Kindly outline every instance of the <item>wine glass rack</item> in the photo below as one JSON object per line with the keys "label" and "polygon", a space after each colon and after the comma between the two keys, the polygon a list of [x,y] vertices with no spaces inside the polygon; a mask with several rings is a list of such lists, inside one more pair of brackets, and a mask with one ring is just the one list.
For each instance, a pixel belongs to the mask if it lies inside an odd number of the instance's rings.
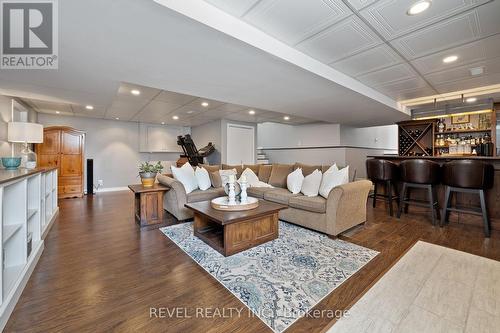
{"label": "wine glass rack", "polygon": [[398,151],[400,156],[433,156],[434,146],[434,135],[436,120],[432,119],[433,120],[417,120],[398,122]]}

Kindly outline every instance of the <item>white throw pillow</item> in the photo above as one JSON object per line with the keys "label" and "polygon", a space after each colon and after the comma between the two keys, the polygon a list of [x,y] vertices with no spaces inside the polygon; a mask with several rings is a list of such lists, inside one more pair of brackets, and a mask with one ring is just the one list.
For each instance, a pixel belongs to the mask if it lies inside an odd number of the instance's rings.
{"label": "white throw pillow", "polygon": [[208,171],[204,168],[196,167],[195,174],[196,179],[200,190],[204,191],[210,188],[211,186],[211,182]]}
{"label": "white throw pillow", "polygon": [[314,172],[304,178],[302,185],[301,192],[306,196],[311,197],[318,196],[319,190],[321,183],[322,177],[322,173],[317,168]]}
{"label": "white throw pillow", "polygon": [[271,185],[262,181],[259,181],[254,185],[251,187],[260,187],[273,188],[275,187]]}
{"label": "white throw pillow", "polygon": [[198,184],[193,167],[187,162],[180,168],[176,167],[172,165],[171,169],[174,179],[178,180],[184,187],[187,194],[190,193],[198,188]]}
{"label": "white throw pillow", "polygon": [[247,181],[248,187],[254,187],[256,183],[257,184],[259,183],[259,179],[257,175],[254,172],[254,171],[249,168],[246,168],[242,173],[238,182],[241,183],[242,177],[245,176]]}
{"label": "white throw pillow", "polygon": [[302,188],[302,184],[304,180],[304,178],[301,167],[296,169],[296,170],[291,173],[287,176],[287,186],[288,190],[294,194],[298,194],[301,190]]}
{"label": "white throw pillow", "polygon": [[323,176],[319,192],[319,194],[325,198],[327,198],[331,190],[336,187],[345,184],[349,183],[349,168],[348,166],[340,170],[337,170],[330,168]]}
{"label": "white throw pillow", "polygon": [[220,173],[222,186],[224,189],[225,185],[229,182],[229,176],[234,175],[234,176],[236,180],[237,170],[235,169],[231,169],[227,170],[219,170],[219,175]]}

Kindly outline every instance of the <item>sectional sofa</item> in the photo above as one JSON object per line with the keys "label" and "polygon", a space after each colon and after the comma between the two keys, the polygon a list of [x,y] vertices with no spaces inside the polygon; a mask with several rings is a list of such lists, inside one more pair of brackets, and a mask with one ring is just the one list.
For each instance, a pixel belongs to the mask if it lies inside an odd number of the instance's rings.
{"label": "sectional sofa", "polygon": [[[309,197],[299,194],[292,194],[287,188],[287,175],[297,168],[301,167],[305,177],[316,169],[325,172],[330,166],[308,165],[297,163],[291,165],[285,164],[232,166],[223,164],[215,166],[203,165],[211,173],[223,169],[236,169],[238,178],[245,168],[250,168],[256,173],[260,180],[274,187],[252,187],[247,190],[249,196],[282,204],[287,205],[288,209],[282,210],[279,215],[280,219],[292,223],[330,235],[335,236],[353,227],[366,221],[366,202],[372,183],[367,180],[360,180],[336,187],[330,191],[327,199],[320,196],[314,197]],[[225,195],[223,187],[212,187],[205,191],[197,190],[187,194],[182,183],[166,175],[158,175],[158,182],[171,188],[164,196],[164,209],[173,215],[179,220],[185,220],[193,218],[192,210],[185,208],[185,203],[204,201]]]}

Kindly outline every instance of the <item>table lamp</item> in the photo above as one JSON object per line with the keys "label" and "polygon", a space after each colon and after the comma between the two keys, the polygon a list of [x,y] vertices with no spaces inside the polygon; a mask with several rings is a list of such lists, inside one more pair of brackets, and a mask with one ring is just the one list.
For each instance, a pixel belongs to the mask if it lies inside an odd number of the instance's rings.
{"label": "table lamp", "polygon": [[23,122],[8,122],[8,141],[14,143],[24,143],[24,147],[21,153],[21,165],[28,169],[32,169],[36,167],[37,163],[37,158],[35,153],[29,148],[28,143],[43,143],[43,125],[35,123]]}

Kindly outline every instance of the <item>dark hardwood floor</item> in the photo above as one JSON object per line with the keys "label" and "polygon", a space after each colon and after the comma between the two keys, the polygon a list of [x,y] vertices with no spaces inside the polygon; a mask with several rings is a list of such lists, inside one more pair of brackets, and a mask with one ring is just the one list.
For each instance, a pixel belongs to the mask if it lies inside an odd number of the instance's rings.
{"label": "dark hardwood floor", "polygon": [[[133,196],[131,192],[98,193],[94,198],[60,200],[60,214],[45,241],[45,249],[6,327],[4,332],[120,332],[129,331],[164,332],[272,332],[256,317],[248,317],[245,311],[241,317],[207,319],[203,318],[150,318],[150,307],[186,308],[189,315],[193,308],[244,308],[243,304],[185,254],[157,229],[139,231],[133,217]],[[482,228],[458,223],[452,219],[450,226],[443,228],[431,226],[428,215],[410,208],[410,213],[399,220],[389,217],[381,201],[375,210],[369,203],[367,223],[350,231],[340,238],[382,252],[378,256],[319,303],[315,309],[347,309],[417,241],[422,240],[494,259],[500,261],[500,232],[495,230],[490,239],[484,239]],[[301,318],[285,332],[325,332],[334,322],[325,316],[317,318]]]}

